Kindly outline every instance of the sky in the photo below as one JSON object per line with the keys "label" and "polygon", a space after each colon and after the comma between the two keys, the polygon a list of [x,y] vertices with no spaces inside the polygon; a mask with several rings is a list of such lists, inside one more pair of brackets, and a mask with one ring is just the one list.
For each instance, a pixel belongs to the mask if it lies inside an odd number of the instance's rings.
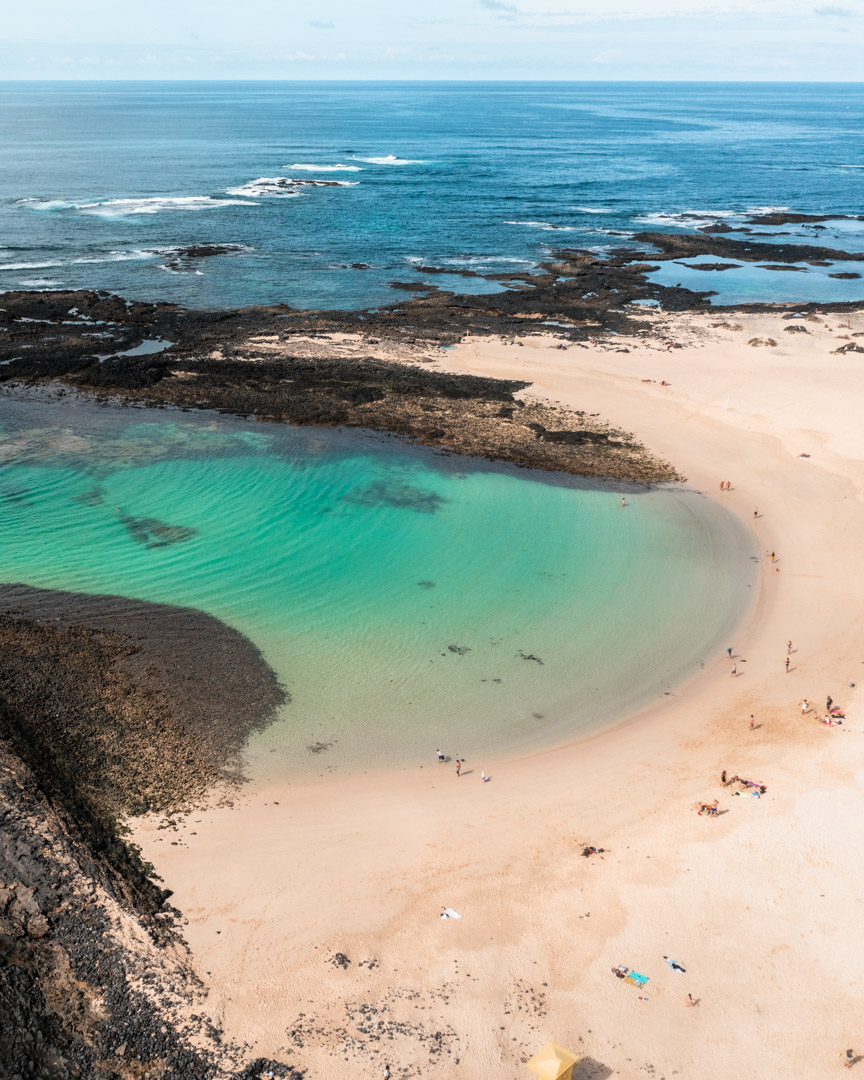
{"label": "sky", "polygon": [[109,0],[42,0],[37,4],[6,4],[0,43],[0,79],[61,79],[520,80],[723,80],[864,81],[864,0],[841,0],[831,3],[796,0],[513,0],[234,0],[149,0],[130,4]]}

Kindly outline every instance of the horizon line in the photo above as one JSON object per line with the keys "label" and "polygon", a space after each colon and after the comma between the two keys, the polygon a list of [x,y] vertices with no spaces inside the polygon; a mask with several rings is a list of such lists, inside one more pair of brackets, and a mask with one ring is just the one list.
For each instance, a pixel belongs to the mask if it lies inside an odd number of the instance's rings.
{"label": "horizon line", "polygon": [[797,85],[852,86],[864,85],[864,79],[746,79],[724,78],[708,79],[674,78],[556,79],[429,78],[419,79],[367,78],[332,78],[323,76],[302,78],[170,78],[166,77],[130,78],[34,78],[0,79],[0,86],[43,83],[74,84],[99,83],[106,84],[129,83],[182,83],[189,84],[238,83],[259,84],[288,83],[292,84],[313,83],[378,84],[406,85],[445,84],[536,85],[548,84],[561,85],[619,84],[694,85]]}

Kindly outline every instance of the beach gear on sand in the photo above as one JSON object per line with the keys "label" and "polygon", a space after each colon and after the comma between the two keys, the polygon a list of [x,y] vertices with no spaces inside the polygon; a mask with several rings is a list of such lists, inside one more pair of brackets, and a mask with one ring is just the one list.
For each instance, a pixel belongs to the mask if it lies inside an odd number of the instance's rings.
{"label": "beach gear on sand", "polygon": [[571,1080],[573,1065],[578,1062],[580,1058],[562,1046],[553,1042],[548,1042],[541,1050],[525,1063],[525,1067],[536,1075],[541,1080]]}
{"label": "beach gear on sand", "polygon": [[440,917],[443,919],[460,919],[463,917],[457,912],[451,908],[445,908]]}
{"label": "beach gear on sand", "polygon": [[626,978],[629,981],[641,988],[649,981],[649,977],[645,976],[634,971],[630,971]]}

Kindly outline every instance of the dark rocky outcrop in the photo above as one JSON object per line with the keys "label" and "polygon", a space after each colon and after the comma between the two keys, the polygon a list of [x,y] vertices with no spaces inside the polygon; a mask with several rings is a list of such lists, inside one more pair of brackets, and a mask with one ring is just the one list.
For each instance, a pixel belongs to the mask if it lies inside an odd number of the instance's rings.
{"label": "dark rocky outcrop", "polygon": [[239,753],[249,734],[267,725],[286,695],[254,646],[237,631],[202,612],[108,596],[93,596],[3,585],[0,590],[0,736],[38,775],[47,793],[62,802],[70,791],[87,798],[108,817],[121,813],[170,812],[202,796],[215,785],[239,782]]}
{"label": "dark rocky outcrop", "polygon": [[242,1048],[231,1045],[203,1015],[207,995],[191,968],[185,947],[175,928],[175,914],[132,851],[120,842],[113,828],[85,798],[58,800],[47,798],[38,774],[0,743],[0,1074],[4,1080],[256,1080],[272,1068],[276,1076],[299,1080],[301,1074],[285,1064],[262,1060],[244,1063]]}
{"label": "dark rocky outcrop", "polygon": [[201,613],[107,597],[88,597],[16,586],[0,586],[0,1075],[6,1080],[251,1080],[271,1068],[278,1077],[300,1076],[287,1065],[261,1060],[244,1065],[243,1049],[229,1044],[206,1018],[206,992],[193,973],[174,911],[135,848],[125,842],[116,815],[121,811],[172,810],[201,795],[215,783],[237,781],[237,752],[248,730],[265,723],[283,695],[260,656],[242,636]]}

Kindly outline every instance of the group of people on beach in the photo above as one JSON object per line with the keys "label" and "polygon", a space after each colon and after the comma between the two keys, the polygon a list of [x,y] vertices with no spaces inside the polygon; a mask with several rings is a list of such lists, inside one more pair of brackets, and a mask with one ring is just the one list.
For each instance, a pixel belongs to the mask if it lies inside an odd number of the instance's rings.
{"label": "group of people on beach", "polygon": [[[455,769],[457,778],[461,776],[462,767],[465,759],[455,758]],[[436,752],[437,759],[439,764],[444,763],[449,760],[439,748]],[[481,770],[480,778],[482,783],[488,783],[492,778],[484,772],[486,770]]]}

